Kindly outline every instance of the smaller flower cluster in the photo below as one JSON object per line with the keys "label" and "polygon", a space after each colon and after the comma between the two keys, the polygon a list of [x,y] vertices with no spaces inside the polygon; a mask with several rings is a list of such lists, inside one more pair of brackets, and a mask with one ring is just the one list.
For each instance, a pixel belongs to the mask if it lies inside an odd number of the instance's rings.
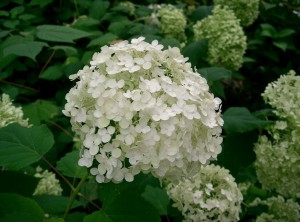
{"label": "smaller flower cluster", "polygon": [[276,197],[271,197],[265,200],[261,200],[260,198],[255,199],[252,203],[249,204],[250,207],[264,206],[268,206],[268,211],[262,213],[256,218],[255,222],[287,222],[285,221],[292,222],[299,222],[300,220],[300,207],[298,203],[291,199],[285,200],[282,196],[278,196]]}
{"label": "smaller flower cluster", "polygon": [[250,25],[257,19],[259,12],[259,0],[229,0],[231,1],[225,0],[214,0],[214,5],[226,6],[233,11],[236,16],[240,21],[241,25],[245,27]]}
{"label": "smaller flower cluster", "polygon": [[15,107],[12,102],[8,94],[2,94],[2,98],[0,101],[0,117],[1,115],[0,124],[0,128],[4,127],[12,123],[18,123],[23,126],[27,127],[29,126],[28,121],[27,119],[23,119],[23,112],[21,107]]}
{"label": "smaller flower cluster", "polygon": [[33,177],[40,178],[40,180],[33,194],[34,195],[49,195],[60,196],[62,193],[62,189],[60,185],[59,180],[55,178],[55,174],[46,170],[43,171],[41,167],[37,167],[36,172]]}
{"label": "smaller flower cluster", "polygon": [[238,20],[232,11],[225,7],[222,7],[218,5],[213,9],[213,14],[197,22],[193,27],[196,40],[207,39],[208,41],[208,51],[207,62],[214,66],[222,66],[226,68],[234,70],[238,70],[242,66],[243,60],[243,56],[247,47],[246,37],[242,28]]}
{"label": "smaller flower cluster", "polygon": [[184,14],[182,9],[179,9],[174,6],[169,4],[167,5],[163,4],[159,8],[157,12],[157,16],[160,22],[160,26],[166,38],[175,38],[182,42],[185,42],[186,40],[185,30],[187,22]]}
{"label": "smaller flower cluster", "polygon": [[167,187],[167,193],[174,202],[173,206],[178,208],[182,213],[184,217],[184,221],[190,221],[205,222],[203,221],[229,222],[238,221],[239,219],[240,206],[243,198],[233,178],[230,174],[228,170],[212,164],[213,165],[201,166],[201,167],[198,173],[189,179],[185,179],[176,184],[170,183]]}
{"label": "smaller flower cluster", "polygon": [[260,136],[258,141],[255,145],[254,150],[257,156],[255,164],[258,178],[265,189],[276,191],[285,197],[300,197],[300,193],[299,189],[300,185],[300,178],[294,175],[300,175],[300,137],[299,116],[300,100],[300,77],[295,75],[294,71],[290,71],[288,75],[282,76],[276,81],[268,85],[264,93],[262,94],[264,99],[275,109],[274,112],[284,120],[278,121],[267,130],[271,138],[264,135]]}
{"label": "smaller flower cluster", "polygon": [[299,89],[300,85],[300,76],[296,76],[295,71],[291,70],[286,75],[282,75],[278,80],[269,84],[262,95],[266,103],[270,104],[274,109],[274,113],[280,117],[286,119],[291,125],[295,125],[295,127],[300,127],[300,93]]}

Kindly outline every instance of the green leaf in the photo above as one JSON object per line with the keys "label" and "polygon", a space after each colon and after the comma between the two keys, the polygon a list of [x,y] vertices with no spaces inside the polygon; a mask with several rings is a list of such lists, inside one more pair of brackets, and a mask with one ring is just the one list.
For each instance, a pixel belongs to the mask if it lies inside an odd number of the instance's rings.
{"label": "green leaf", "polygon": [[88,47],[90,47],[95,46],[100,47],[107,44],[112,41],[118,39],[118,36],[114,34],[110,33],[107,33],[102,36],[92,40],[91,41],[87,46]]}
{"label": "green leaf", "polygon": [[257,118],[253,115],[250,112],[246,107],[232,107],[228,109],[223,113],[224,124],[223,128],[228,132],[235,132],[242,133],[251,131],[255,129],[262,128],[271,123],[270,121],[262,120]]}
{"label": "green leaf", "polygon": [[47,219],[44,219],[43,222],[64,222],[66,221],[62,218],[51,218]]}
{"label": "green leaf", "polygon": [[275,41],[274,40],[273,45],[279,48],[285,52],[288,46],[289,45],[285,42],[281,41]]}
{"label": "green leaf", "polygon": [[276,38],[282,38],[287,37],[295,33],[296,31],[292,29],[282,29],[284,30],[280,30],[276,35]]}
{"label": "green leaf", "polygon": [[127,30],[132,26],[132,22],[124,20],[121,21],[115,22],[114,22],[109,25],[108,30],[110,32],[118,36],[122,36],[122,34],[126,33]]}
{"label": "green leaf", "polygon": [[59,65],[52,65],[54,66],[49,66],[46,70],[42,72],[39,76],[40,79],[51,80],[56,80],[61,78],[64,74],[62,70],[62,67]]}
{"label": "green leaf", "polygon": [[141,222],[139,221],[148,222],[160,222],[160,217],[156,209],[150,204],[146,201],[141,196],[145,189],[146,185],[158,186],[159,183],[157,179],[150,175],[139,175],[135,177],[134,181],[130,183],[126,182],[119,184],[102,184],[99,188],[99,193],[101,201],[103,204],[102,209],[109,218],[114,222]]}
{"label": "green leaf", "polygon": [[209,68],[204,68],[198,69],[198,71],[202,77],[203,76],[208,81],[213,81],[226,79],[230,79],[232,75],[232,73],[231,71],[224,68],[214,67],[207,67]]}
{"label": "green leaf", "polygon": [[268,24],[262,24],[260,25],[262,29],[262,30],[260,34],[261,36],[272,37],[270,38],[275,38],[277,34],[277,31],[272,25]]}
{"label": "green leaf", "polygon": [[55,25],[41,25],[36,27],[36,36],[41,39],[43,40],[57,42],[61,42],[72,43],[75,41],[74,40],[90,36],[90,33],[72,28],[70,27]]}
{"label": "green leaf", "polygon": [[208,44],[207,40],[203,40],[205,39],[199,41],[193,42],[185,47],[184,49],[183,47],[182,54],[186,57],[188,57],[193,67],[196,66],[201,63],[201,61],[202,59],[203,61],[207,54]]}
{"label": "green leaf", "polygon": [[110,4],[109,1],[99,0],[94,0],[89,9],[89,16],[97,20],[101,20],[101,18],[105,15]]}
{"label": "green leaf", "polygon": [[30,128],[22,127],[17,124],[11,124],[6,127],[0,129],[0,165],[12,169],[17,170],[25,167],[40,160],[44,154],[46,154],[54,144],[54,140],[53,136],[51,132],[45,125],[35,126]]}
{"label": "green leaf", "polygon": [[35,57],[40,53],[43,47],[48,46],[47,44],[43,42],[33,41],[28,40],[24,38],[19,38],[19,41],[3,49],[3,56],[12,55],[22,56],[30,58],[35,61]]}
{"label": "green leaf", "polygon": [[160,215],[167,215],[168,213],[168,206],[170,202],[170,200],[165,190],[163,189],[162,188],[149,186],[147,185],[143,194],[142,193],[142,197],[154,207],[157,209]]}
{"label": "green leaf", "polygon": [[[33,198],[41,207],[45,212],[45,213],[54,214],[59,214],[64,213],[69,201],[69,197],[63,196],[34,196]],[[82,206],[82,203],[76,200],[75,200],[72,205],[71,209],[81,206]]]}
{"label": "green leaf", "polygon": [[84,177],[87,172],[87,168],[83,167],[80,167],[78,164],[79,156],[79,151],[77,150],[69,153],[68,153],[57,162],[57,169],[64,175],[69,177],[82,178]]}
{"label": "green leaf", "polygon": [[177,39],[173,38],[166,38],[168,39],[163,39],[159,41],[164,47],[166,49],[169,47],[176,47],[180,48],[180,43]]}
{"label": "green leaf", "polygon": [[255,161],[255,154],[253,150],[253,146],[255,142],[257,142],[258,137],[258,133],[254,131],[244,133],[234,133],[226,134],[222,146],[222,152],[218,156],[218,163],[223,166],[230,171],[232,175],[236,178],[238,174],[242,169],[247,167]]}
{"label": "green leaf", "polygon": [[92,214],[85,216],[83,222],[94,222],[98,221],[105,222],[114,222],[102,209],[101,211],[97,211],[92,213]]}
{"label": "green leaf", "polygon": [[[1,183],[0,184],[0,188],[1,192],[10,193],[16,193],[24,196],[31,197],[34,192],[38,183],[39,179],[35,177],[28,175],[24,174],[23,172],[7,171],[1,171],[0,174],[0,179]],[[16,183],[16,178],[18,178],[18,183]],[[20,184],[22,184],[22,189],[20,189]]]}
{"label": "green leaf", "polygon": [[197,7],[191,14],[190,17],[193,22],[196,22],[212,14],[212,12],[213,6],[201,6]]}
{"label": "green leaf", "polygon": [[65,52],[66,56],[70,56],[77,55],[78,53],[77,49],[73,47],[60,45],[59,46],[55,46],[51,47],[52,49],[57,50],[63,50]]}
{"label": "green leaf", "polygon": [[218,97],[225,99],[226,98],[225,94],[224,87],[223,83],[220,81],[214,81],[210,86],[210,91],[215,95]]}
{"label": "green leaf", "polygon": [[30,104],[23,106],[24,117],[27,118],[29,118],[29,122],[35,125],[37,125],[41,124],[42,121],[48,120],[54,117],[58,113],[58,109],[56,105],[53,105],[55,104],[51,102],[46,100],[36,100],[36,101]]}
{"label": "green leaf", "polygon": [[1,193],[0,196],[0,221],[3,222],[21,221],[24,222],[39,222],[43,220],[44,214],[43,210],[40,207],[34,200],[27,198],[17,194],[11,194]]}
{"label": "green leaf", "polygon": [[33,6],[37,5],[42,8],[49,4],[53,2],[53,0],[30,0],[32,1],[28,4],[31,6]]}

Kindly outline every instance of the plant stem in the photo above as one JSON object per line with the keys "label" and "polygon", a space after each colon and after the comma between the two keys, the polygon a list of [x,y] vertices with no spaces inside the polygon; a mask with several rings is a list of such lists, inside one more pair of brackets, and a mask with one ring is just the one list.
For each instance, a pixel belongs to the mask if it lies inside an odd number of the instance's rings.
{"label": "plant stem", "polygon": [[89,174],[88,173],[87,171],[86,173],[79,183],[78,184],[76,188],[74,189],[76,190],[72,190],[71,193],[68,203],[67,207],[65,211],[64,218],[65,219],[69,212],[72,206],[76,196],[77,196],[80,190],[80,189],[86,180]]}
{"label": "plant stem", "polygon": [[37,93],[40,91],[31,87],[26,86],[21,84],[16,83],[5,80],[0,80],[0,82],[7,84],[12,85],[16,87],[21,88],[32,91],[33,92]]}
{"label": "plant stem", "polygon": [[40,71],[38,75],[39,77],[40,75],[47,67],[51,61],[56,52],[56,50],[53,50],[51,54],[46,62]]}
{"label": "plant stem", "polygon": [[57,173],[66,183],[71,189],[73,191],[75,191],[75,188],[74,187],[67,178],[58,171],[46,158],[42,157],[43,160]]}

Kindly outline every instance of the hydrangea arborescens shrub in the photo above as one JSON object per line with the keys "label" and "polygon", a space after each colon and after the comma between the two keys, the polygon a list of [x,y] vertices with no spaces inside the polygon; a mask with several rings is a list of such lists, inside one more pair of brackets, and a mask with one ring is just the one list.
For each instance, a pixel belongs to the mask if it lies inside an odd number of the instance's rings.
{"label": "hydrangea arborescens shrub", "polygon": [[249,204],[250,207],[267,206],[267,212],[262,212],[255,220],[255,222],[299,222],[300,220],[300,207],[298,203],[292,199],[285,200],[282,196],[278,196],[276,197],[271,197],[265,200],[261,200],[260,198],[256,198],[254,201]]}
{"label": "hydrangea arborescens shrub", "polygon": [[169,196],[174,202],[173,206],[178,208],[182,213],[186,222],[204,222],[208,221],[223,222],[231,222],[239,220],[239,214],[243,197],[237,186],[237,185],[227,169],[212,164],[205,166],[201,166],[198,173],[189,179],[187,178],[177,183],[170,183],[167,187],[167,192]]}
{"label": "hydrangea arborescens shrub", "polygon": [[193,27],[195,38],[196,40],[207,39],[208,41],[208,50],[207,61],[210,65],[217,66],[222,66],[226,68],[234,70],[238,70],[242,66],[243,60],[243,56],[247,47],[246,37],[238,19],[236,17],[232,10],[231,10],[226,7],[222,7],[218,5],[214,7],[211,15],[197,22]]}
{"label": "hydrangea arborescens shrub", "polygon": [[299,113],[300,105],[300,77],[295,75],[295,71],[291,71],[286,75],[282,76],[276,81],[269,84],[262,95],[265,101],[271,105],[275,109],[274,112],[283,120],[277,121],[268,130],[269,138],[265,135],[260,136],[258,141],[255,145],[254,150],[257,156],[255,164],[258,178],[265,189],[274,190],[286,197],[300,197],[300,193],[299,189],[300,185],[300,177],[294,175],[300,175],[300,138]]}
{"label": "hydrangea arborescens shrub", "polygon": [[10,95],[4,94],[2,94],[2,98],[0,101],[0,117],[1,115],[0,124],[0,128],[4,127],[12,123],[14,123],[16,122],[25,127],[29,127],[28,120],[29,119],[24,119],[23,116],[24,115],[21,107],[17,107],[13,105],[12,101],[9,96]]}
{"label": "hydrangea arborescens shrub", "polygon": [[236,16],[240,21],[241,25],[245,27],[250,25],[257,19],[259,12],[259,0],[229,0],[231,1],[225,0],[214,0],[214,5],[226,6],[233,11]]}
{"label": "hydrangea arborescens shrub", "polygon": [[73,129],[82,141],[82,150],[79,165],[91,168],[90,171],[99,183],[112,181],[114,182],[133,181],[135,175],[141,172],[151,172],[155,177],[173,180],[183,176],[193,174],[201,164],[206,164],[220,153],[222,138],[220,134],[223,121],[220,115],[220,99],[215,97],[208,91],[209,87],[205,79],[192,69],[190,64],[180,53],[179,48],[169,48],[163,51],[163,47],[155,40],[150,45],[142,37],[129,41],[123,41],[111,46],[103,46],[100,53],[94,53],[90,66],[86,66],[76,74],[69,77],[77,82],[65,97],[67,101],[63,113],[71,118],[71,124]]}

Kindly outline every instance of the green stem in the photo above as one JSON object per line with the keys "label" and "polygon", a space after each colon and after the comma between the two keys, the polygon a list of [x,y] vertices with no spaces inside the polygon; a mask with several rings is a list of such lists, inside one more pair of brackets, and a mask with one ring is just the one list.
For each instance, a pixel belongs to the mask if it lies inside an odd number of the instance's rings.
{"label": "green stem", "polygon": [[88,173],[87,171],[84,176],[78,184],[75,189],[74,191],[73,189],[69,199],[68,204],[65,211],[64,218],[65,219],[69,212],[74,202],[74,201],[80,190],[80,189],[86,180],[89,174]]}

